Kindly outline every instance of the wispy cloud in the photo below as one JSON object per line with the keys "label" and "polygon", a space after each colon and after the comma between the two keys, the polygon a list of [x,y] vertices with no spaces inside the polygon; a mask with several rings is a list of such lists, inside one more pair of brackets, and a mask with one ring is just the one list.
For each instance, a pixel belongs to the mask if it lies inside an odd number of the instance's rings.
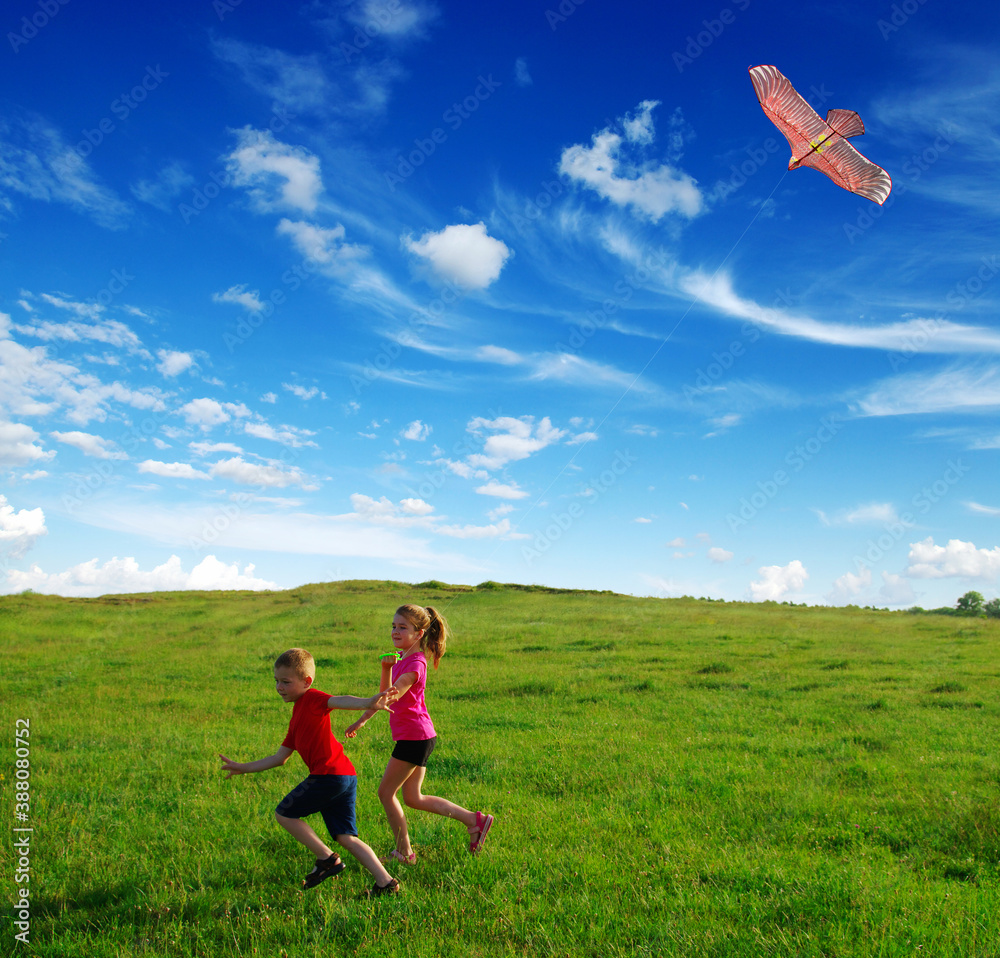
{"label": "wispy cloud", "polygon": [[30,115],[25,118],[0,122],[0,187],[9,197],[12,192],[37,201],[62,203],[91,218],[100,226],[114,230],[124,229],[132,216],[132,208],[112,190],[101,183],[82,154],[64,140],[61,132],[39,115]]}
{"label": "wispy cloud", "polygon": [[852,404],[852,412],[866,417],[965,412],[984,412],[1000,407],[1000,366],[978,364],[974,366],[957,367],[935,373],[922,373],[906,374],[884,380],[878,384],[867,394]]}

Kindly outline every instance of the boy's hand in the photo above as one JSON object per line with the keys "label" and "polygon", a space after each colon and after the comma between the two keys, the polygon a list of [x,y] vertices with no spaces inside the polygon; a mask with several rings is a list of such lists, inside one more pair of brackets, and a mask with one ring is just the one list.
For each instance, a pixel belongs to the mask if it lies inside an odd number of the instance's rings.
{"label": "boy's hand", "polygon": [[228,779],[236,775],[245,774],[245,769],[242,763],[235,762],[220,753],[219,757],[223,761],[222,770],[230,773],[225,777]]}
{"label": "boy's hand", "polygon": [[389,703],[395,701],[398,693],[395,688],[391,687],[390,688],[373,697],[370,709],[376,711],[380,710],[391,711],[389,707]]}
{"label": "boy's hand", "polygon": [[345,737],[350,738],[354,738],[359,730],[364,726],[365,722],[363,719],[359,719],[350,725],[345,731]]}

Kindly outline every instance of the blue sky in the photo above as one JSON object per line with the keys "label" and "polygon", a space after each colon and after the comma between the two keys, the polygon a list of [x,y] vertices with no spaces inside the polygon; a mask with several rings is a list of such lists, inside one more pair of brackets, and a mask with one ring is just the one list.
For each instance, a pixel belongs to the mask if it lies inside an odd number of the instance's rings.
{"label": "blue sky", "polygon": [[[0,475],[1,590],[79,595],[189,588],[281,588],[341,578],[520,582],[654,595],[904,607],[950,605],[969,588],[997,597],[1000,571],[1000,330],[998,8],[985,2],[614,4],[598,0],[482,5],[384,0],[268,5],[247,1],[156,4],[19,1],[5,10],[0,103]],[[867,130],[854,144],[894,179],[884,207],[844,191],[812,169],[787,170],[789,147],[756,102],[747,67],[774,63],[817,110],[856,109]]]}

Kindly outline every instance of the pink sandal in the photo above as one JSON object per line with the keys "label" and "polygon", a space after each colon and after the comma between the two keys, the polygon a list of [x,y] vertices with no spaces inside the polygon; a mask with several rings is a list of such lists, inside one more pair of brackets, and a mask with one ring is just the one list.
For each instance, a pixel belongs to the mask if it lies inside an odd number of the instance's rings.
{"label": "pink sandal", "polygon": [[469,850],[471,854],[475,854],[481,849],[487,835],[493,823],[494,819],[492,815],[482,813],[478,811],[476,813],[476,826],[478,829],[478,836],[473,840],[470,839],[470,846]]}

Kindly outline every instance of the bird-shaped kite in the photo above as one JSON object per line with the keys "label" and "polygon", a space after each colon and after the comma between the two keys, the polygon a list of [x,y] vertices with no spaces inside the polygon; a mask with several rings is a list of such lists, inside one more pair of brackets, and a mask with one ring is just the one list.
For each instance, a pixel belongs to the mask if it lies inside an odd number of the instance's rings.
{"label": "bird-shaped kite", "polygon": [[832,108],[823,120],[776,67],[767,64],[749,68],[750,77],[763,110],[788,140],[792,153],[789,170],[802,166],[808,166],[826,175],[842,188],[865,197],[881,205],[889,195],[892,184],[888,174],[861,154],[846,139],[864,133],[864,126],[857,112]]}

